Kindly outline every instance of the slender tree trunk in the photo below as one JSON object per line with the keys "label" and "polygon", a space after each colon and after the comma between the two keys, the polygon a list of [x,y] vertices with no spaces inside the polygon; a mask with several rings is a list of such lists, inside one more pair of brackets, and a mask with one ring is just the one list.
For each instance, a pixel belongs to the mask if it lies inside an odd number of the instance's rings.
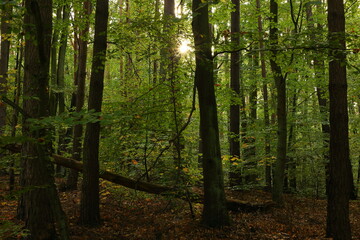
{"label": "slender tree trunk", "polygon": [[63,12],[62,16],[62,20],[63,26],[60,38],[60,44],[58,57],[57,76],[57,84],[59,88],[58,99],[58,104],[59,108],[58,110],[59,114],[63,113],[65,110],[64,88],[64,84],[65,64],[65,60],[67,47],[67,43],[69,31],[69,25],[70,9],[69,5],[64,5],[62,8]]}
{"label": "slender tree trunk", "polygon": [[[39,129],[32,129],[29,121],[25,120],[23,125],[23,135],[33,139],[22,144],[22,170],[21,181],[24,191],[22,197],[21,206],[26,228],[30,230],[32,240],[53,240],[58,236],[62,239],[69,239],[69,234],[64,214],[61,209],[60,201],[55,187],[53,175],[53,165],[49,157],[49,142],[48,130],[44,126]],[[50,51],[52,27],[52,0],[25,0],[26,11],[24,23],[25,27],[25,36],[33,36],[33,38],[27,38],[25,46],[25,58],[24,95],[23,108],[30,117],[40,122],[40,119],[49,116],[49,95],[48,91],[49,81],[48,77],[49,73]]]}
{"label": "slender tree trunk", "polygon": [[270,21],[271,25],[270,30],[271,57],[270,62],[273,75],[275,82],[277,93],[277,113],[278,123],[277,138],[278,136],[277,145],[277,156],[275,169],[274,176],[274,183],[272,197],[277,204],[281,206],[283,205],[283,193],[284,175],[286,159],[287,133],[287,127],[286,104],[286,87],[285,78],[282,74],[281,66],[277,63],[277,52],[276,48],[278,47],[278,3],[274,0],[270,0],[270,12],[272,15]]}
{"label": "slender tree trunk", "polygon": [[329,70],[329,85],[330,107],[330,152],[329,179],[327,215],[327,226],[326,233],[327,237],[331,237],[336,240],[347,240],[351,239],[351,233],[349,217],[349,200],[351,193],[351,188],[353,179],[349,154],[348,123],[347,94],[346,61],[346,55],[345,51],[346,47],[345,38],[345,25],[344,4],[342,0],[328,0],[328,16],[330,55]]}
{"label": "slender tree trunk", "polygon": [[[57,93],[58,89],[57,80],[57,53],[59,37],[59,31],[58,29],[54,29],[52,37],[51,47],[50,58],[50,100],[49,98],[50,104],[49,106],[50,110],[49,109],[51,117],[52,116],[56,116],[58,104]],[[61,7],[58,7],[56,11],[56,21],[59,22],[61,21],[62,15]]]}
{"label": "slender tree trunk", "polygon": [[262,88],[264,104],[264,118],[265,132],[264,137],[265,143],[265,175],[266,189],[269,190],[271,189],[272,178],[271,171],[270,155],[271,151],[269,130],[270,128],[269,106],[268,95],[268,90],[266,81],[267,75],[266,68],[265,55],[263,50],[264,48],[264,42],[262,22],[261,11],[261,4],[260,0],[256,0],[256,7],[259,15],[258,18],[259,45],[261,51],[260,52],[261,74],[263,81]]}
{"label": "slender tree trunk", "polygon": [[[79,113],[82,109],[84,104],[85,96],[86,69],[87,57],[87,46],[88,42],[87,40],[90,26],[89,17],[91,13],[91,2],[86,0],[83,4],[83,9],[85,16],[83,20],[85,24],[83,29],[81,30],[79,38],[79,45],[78,43],[79,50],[77,63],[78,63],[76,75],[76,87],[77,85],[76,94],[76,98],[75,102],[76,112]],[[72,159],[73,158],[81,162],[82,143],[83,129],[82,124],[74,125],[73,134]],[[77,189],[78,176],[78,172],[75,170],[71,170],[67,180],[67,184],[66,188],[69,190]]]}
{"label": "slender tree trunk", "polygon": [[[100,122],[98,121],[94,123],[87,123],[86,127],[84,144],[83,155],[84,168],[81,198],[81,205],[80,222],[85,225],[92,226],[96,226],[100,224],[99,199],[99,163],[98,159],[99,155]],[[109,4],[108,0],[96,0],[95,26],[94,45],[93,54],[92,69],[90,83],[88,110],[93,110],[97,113],[100,113],[102,104],[104,82],[104,71],[106,58],[107,40],[108,11]]]}
{"label": "slender tree trunk", "polygon": [[220,148],[216,101],[214,88],[213,59],[211,49],[211,42],[209,24],[208,2],[204,3],[200,0],[193,0],[192,10],[193,12],[193,18],[192,27],[194,36],[196,60],[195,80],[199,95],[200,119],[200,135],[202,142],[203,158],[204,192],[204,206],[203,210],[202,221],[206,226],[215,227],[225,226],[229,224],[229,218],[226,206]]}
{"label": "slender tree trunk", "polygon": [[[68,35],[69,33],[69,26],[70,6],[65,4],[62,8],[62,21],[63,27],[61,31],[59,52],[58,54],[57,77],[56,76],[57,81],[57,85],[60,91],[57,93],[58,107],[58,114],[61,114],[65,112],[65,101],[64,92],[65,82],[64,78],[65,74],[65,65]],[[66,140],[66,135],[67,129],[59,129],[58,154],[66,151],[66,144],[69,140]]]}
{"label": "slender tree trunk", "polygon": [[[128,97],[129,91],[128,93],[129,83],[133,82],[131,80],[133,76],[133,71],[134,71],[131,60],[131,53],[126,53],[126,57],[124,69],[124,78],[122,78],[123,94],[124,98]],[[130,24],[131,9],[131,5],[130,0],[125,0],[125,11],[126,19],[125,24]]]}
{"label": "slender tree trunk", "polygon": [[[326,92],[324,83],[326,82],[325,75],[325,67],[324,60],[322,60],[323,56],[319,55],[319,53],[314,53],[313,60],[313,64],[316,82],[316,90],[319,107],[319,109],[321,116],[321,127],[323,136],[323,146],[324,150],[323,157],[323,161],[325,168],[325,176],[326,190],[326,194],[328,193],[329,171],[329,138],[330,134],[329,115],[329,107],[328,100],[326,97],[327,93]],[[309,38],[313,39],[317,38],[316,34],[317,30],[320,31],[322,30],[322,26],[319,24],[317,25],[317,29],[315,29],[312,11],[312,7],[309,3],[306,10],[308,25],[310,32]]]}
{"label": "slender tree trunk", "polygon": [[[20,45],[17,49],[16,60],[15,68],[16,72],[15,83],[14,97],[13,102],[18,106],[19,106],[21,93],[21,72],[23,61],[23,53],[22,38],[20,38]],[[9,190],[13,192],[15,185],[15,168],[14,170],[15,162],[15,158],[13,158],[10,163],[9,170]],[[19,113],[17,109],[13,110],[11,125],[11,136],[14,137],[16,136],[16,132],[18,123],[18,117]]]}
{"label": "slender tree trunk", "polygon": [[10,39],[11,29],[9,21],[10,21],[12,13],[12,8],[10,0],[5,0],[2,6],[1,16],[1,37],[2,35],[0,46],[1,50],[0,55],[0,136],[4,134],[4,130],[6,123],[6,105],[1,100],[1,96],[7,94],[7,75],[9,62],[10,48]]}
{"label": "slender tree trunk", "polygon": [[[245,178],[245,183],[249,185],[257,184],[256,183],[257,176],[254,172],[255,167],[256,169],[255,154],[256,156],[255,137],[251,135],[251,131],[247,131],[245,137],[244,142],[247,146],[245,147],[243,157],[246,162],[245,167],[247,172]],[[247,129],[254,129],[254,124],[257,118],[257,86],[256,81],[252,80],[250,85],[249,104],[249,116],[247,120]],[[256,72],[257,62],[257,58],[256,53],[252,52],[248,54],[249,58],[249,63],[251,70],[251,79],[257,79]]]}
{"label": "slender tree trunk", "polygon": [[182,137],[179,133],[179,128],[181,120],[180,110],[177,108],[181,107],[177,92],[178,92],[179,86],[176,80],[176,74],[178,66],[179,57],[177,56],[176,43],[174,40],[176,38],[174,30],[175,8],[175,0],[164,0],[164,10],[163,21],[164,19],[163,33],[166,33],[167,37],[165,41],[164,47],[160,50],[160,70],[161,78],[165,81],[169,83],[170,89],[169,89],[172,108],[170,111],[173,113],[173,125],[171,126],[172,130],[174,136],[177,136],[174,142],[174,165],[177,170],[176,172],[176,176],[174,179],[176,184],[180,183],[180,176],[182,172],[181,152],[183,144],[181,142]]}
{"label": "slender tree trunk", "polygon": [[[237,51],[231,53],[230,68],[230,87],[232,91],[232,95],[231,97],[233,101],[230,106],[230,135],[229,139],[230,151],[230,171],[229,175],[230,185],[231,186],[241,185],[241,180],[240,171],[236,164],[238,163],[236,160],[240,159],[240,108],[239,104],[235,100],[239,98],[240,92],[240,53]],[[234,4],[235,10],[231,14],[231,45],[235,48],[239,45],[240,41],[240,0],[232,0],[232,4]]]}
{"label": "slender tree trunk", "polygon": [[[296,191],[296,163],[294,158],[292,157],[288,157],[287,160],[286,172],[284,180],[284,190],[290,192]],[[294,147],[294,142],[296,142],[295,133],[295,128],[294,119],[296,118],[296,114],[297,100],[298,92],[295,88],[295,91],[292,97],[291,105],[292,105],[290,110],[289,111],[291,115],[292,121],[289,128],[288,141],[287,145],[288,149],[289,152],[295,150]]]}

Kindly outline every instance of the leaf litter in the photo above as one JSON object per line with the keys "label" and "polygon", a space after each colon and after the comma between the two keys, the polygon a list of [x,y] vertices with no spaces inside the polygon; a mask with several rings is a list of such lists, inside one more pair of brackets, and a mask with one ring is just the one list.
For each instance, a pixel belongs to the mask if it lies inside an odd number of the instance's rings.
{"label": "leaf litter", "polygon": [[[202,204],[192,204],[194,215],[193,218],[187,202],[181,200],[143,193],[117,186],[108,182],[102,181],[100,197],[101,201],[100,205],[102,222],[101,226],[94,228],[85,227],[78,224],[78,220],[80,205],[80,191],[59,192],[63,208],[68,218],[72,240],[166,240],[170,239],[185,240],[215,240],[219,239],[244,240],[254,240],[289,239],[308,240],[325,239],[326,215],[326,200],[287,194],[285,198],[285,208],[272,208],[266,211],[248,213],[236,212],[229,212],[232,220],[232,225],[217,229],[206,228],[201,223]],[[17,200],[9,197],[5,185],[7,178],[1,176],[0,201],[0,239],[18,239],[22,231],[20,227],[4,231],[9,222],[17,226],[23,226],[22,222],[16,219]],[[260,190],[242,191],[228,191],[226,195],[236,199],[252,202],[265,202],[271,199],[271,194]],[[353,239],[360,239],[360,200],[350,201],[350,218],[352,226],[352,233]]]}

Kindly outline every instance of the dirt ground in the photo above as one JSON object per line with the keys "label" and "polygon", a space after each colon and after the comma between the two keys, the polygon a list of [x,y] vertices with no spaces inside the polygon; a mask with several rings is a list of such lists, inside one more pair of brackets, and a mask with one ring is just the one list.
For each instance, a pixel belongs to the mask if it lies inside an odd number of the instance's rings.
{"label": "dirt ground", "polygon": [[[325,239],[326,211],[326,200],[321,200],[290,195],[285,196],[286,203],[283,209],[273,208],[266,211],[248,213],[230,212],[232,222],[230,226],[219,229],[210,229],[201,225],[200,220],[202,208],[202,204],[191,204],[192,212],[189,203],[175,199],[167,199],[163,197],[137,192],[120,187],[105,181],[101,181],[101,210],[102,226],[95,228],[89,228],[78,225],[78,221],[80,201],[80,191],[61,192],[60,195],[64,210],[68,217],[72,239],[77,240],[145,240],[149,239],[160,240],[178,239],[191,240],[204,239],[208,240],[215,239],[244,239],[255,240],[278,239]],[[20,235],[27,232],[22,229],[23,223],[15,219],[17,202],[16,198],[10,198],[7,189],[6,178],[2,177],[0,181],[0,239],[20,239]],[[228,191],[227,194],[237,199],[253,202],[264,202],[272,198],[268,192],[257,190],[250,191]],[[353,239],[360,239],[360,201],[350,201],[350,214]]]}

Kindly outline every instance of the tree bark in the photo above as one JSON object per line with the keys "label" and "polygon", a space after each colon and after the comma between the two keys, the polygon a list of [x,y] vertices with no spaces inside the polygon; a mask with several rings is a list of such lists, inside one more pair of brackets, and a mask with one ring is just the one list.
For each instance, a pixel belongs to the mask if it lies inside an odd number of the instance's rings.
{"label": "tree bark", "polygon": [[[261,74],[263,81],[262,88],[264,103],[264,119],[265,131],[264,135],[265,147],[265,177],[266,189],[269,190],[271,189],[272,181],[271,168],[271,164],[269,160],[271,151],[270,140],[270,136],[269,132],[270,128],[269,105],[268,94],[268,89],[266,80],[267,76],[266,68],[266,64],[264,51],[260,51]],[[261,4],[260,0],[256,0],[256,7],[259,15],[258,20],[259,43],[260,50],[264,50],[264,42],[263,29],[261,13]]]}
{"label": "tree bark", "polygon": [[[230,106],[230,135],[229,139],[230,151],[230,171],[229,176],[230,186],[235,186],[241,184],[241,180],[240,171],[237,166],[237,162],[236,160],[240,159],[240,107],[239,103],[234,102],[234,100],[238,100],[240,93],[240,53],[237,51],[231,53],[230,68],[230,87],[232,91],[232,95],[231,98],[233,101]],[[235,10],[231,14],[231,45],[235,48],[239,45],[240,41],[240,0],[232,0],[232,4],[234,4]]]}
{"label": "tree bark", "polygon": [[[82,224],[94,227],[100,224],[99,199],[99,163],[98,159],[99,153],[100,123],[99,121],[92,123],[87,123],[85,134],[83,154],[84,167],[82,188],[81,197],[81,204],[80,221]],[[97,113],[101,112],[103,93],[104,70],[106,58],[107,40],[108,11],[109,4],[108,0],[97,0],[96,3],[95,24],[95,28],[93,56],[88,105],[88,110]]]}
{"label": "tree bark", "polygon": [[282,70],[277,60],[277,52],[276,48],[278,47],[278,3],[274,0],[270,0],[270,12],[272,15],[270,21],[270,36],[271,58],[270,60],[271,68],[275,82],[277,93],[277,115],[278,121],[277,138],[277,156],[275,169],[274,176],[274,183],[272,196],[273,200],[280,206],[284,205],[283,198],[283,193],[284,175],[286,159],[287,135],[286,91],[286,85],[285,78],[282,74]]}
{"label": "tree bark", "polygon": [[349,156],[348,122],[347,95],[346,60],[345,25],[344,4],[342,0],[328,0],[328,16],[330,56],[329,67],[329,85],[330,107],[330,153],[329,178],[327,216],[327,224],[326,233],[327,237],[331,237],[336,240],[340,239],[345,240],[351,239],[351,231],[349,217],[349,200],[351,192],[352,180],[352,175],[351,164]]}
{"label": "tree bark", "polygon": [[203,157],[202,155],[203,165],[204,189],[204,205],[202,219],[203,224],[212,227],[220,227],[229,224],[229,218],[226,206],[221,156],[220,150],[217,109],[214,87],[213,60],[211,49],[211,39],[209,25],[208,1],[205,3],[200,0],[193,0],[192,10],[193,14],[192,28],[194,36],[196,61],[195,81],[199,95],[200,119],[200,136],[202,143]]}
{"label": "tree bark", "polygon": [[1,30],[1,34],[2,38],[1,37],[0,68],[0,136],[4,134],[5,127],[6,123],[6,105],[1,100],[1,96],[7,94],[7,75],[9,62],[10,48],[10,39],[11,29],[9,21],[10,21],[12,13],[12,6],[10,0],[6,0],[2,7],[1,27],[0,25]]}
{"label": "tree bark", "polygon": [[[50,116],[56,116],[58,104],[57,93],[58,89],[57,82],[57,52],[59,36],[59,31],[58,29],[54,29],[52,36],[50,55],[50,89],[49,108]],[[56,22],[60,22],[62,13],[60,7],[58,7],[56,11]]]}
{"label": "tree bark", "polygon": [[[76,77],[76,98],[75,102],[76,112],[79,113],[82,109],[84,104],[85,96],[86,69],[87,58],[88,40],[87,42],[90,25],[89,17],[91,13],[91,1],[84,1],[83,5],[83,9],[85,16],[83,20],[85,24],[83,29],[80,32],[78,48],[79,53],[78,54]],[[73,131],[73,136],[72,157],[77,160],[81,162],[82,143],[83,129],[83,124],[79,124],[74,126]],[[66,188],[69,190],[73,190],[77,188],[78,176],[78,172],[73,170],[68,175]]]}
{"label": "tree bark", "polygon": [[[57,235],[62,239],[69,239],[69,235],[65,217],[62,211],[59,199],[54,182],[53,173],[53,165],[50,160],[49,155],[49,138],[47,129],[43,126],[34,129],[30,122],[25,119],[23,126],[23,136],[33,139],[22,144],[22,163],[21,186],[24,190],[20,203],[21,215],[25,221],[26,228],[30,230],[32,240],[45,240],[57,239]],[[26,12],[24,21],[26,41],[25,48],[25,67],[23,101],[23,110],[39,124],[41,118],[49,116],[49,94],[48,90],[49,82],[48,76],[49,72],[50,53],[52,26],[52,0],[26,0],[25,3]]]}
{"label": "tree bark", "polygon": [[[21,43],[22,43],[23,39],[21,37],[19,40],[20,46],[17,47],[16,60],[15,67],[16,73],[15,82],[15,86],[13,102],[18,106],[19,106],[21,94],[22,81],[21,76],[22,76],[21,71],[23,63],[23,50],[24,48]],[[9,165],[9,190],[13,192],[15,185],[15,168],[14,170],[15,162],[15,158],[12,158]],[[18,117],[19,113],[17,109],[13,109],[11,121],[11,136],[14,137],[16,136],[16,128],[18,124]]]}
{"label": "tree bark", "polygon": [[[63,114],[65,111],[65,96],[64,92],[65,82],[65,65],[66,59],[67,43],[69,31],[69,27],[70,23],[69,21],[70,13],[70,7],[67,3],[62,6],[62,26],[60,38],[60,44],[58,56],[57,71],[56,75],[57,83],[59,90],[57,94],[58,108],[58,114]],[[57,154],[61,154],[66,151],[67,145],[70,142],[67,139],[67,135],[69,130],[68,128],[64,129],[59,127],[58,132],[59,136]],[[56,173],[58,173],[62,170],[60,168],[56,168]]]}
{"label": "tree bark", "polygon": [[59,114],[63,113],[65,110],[64,89],[64,85],[65,63],[66,53],[67,47],[67,43],[69,31],[69,28],[70,6],[66,4],[62,7],[62,22],[64,26],[63,26],[60,37],[60,44],[58,56],[57,77],[57,84],[59,88],[58,99],[58,105],[59,109],[58,110]]}
{"label": "tree bark", "polygon": [[247,131],[249,129],[253,129],[257,116],[257,83],[253,80],[257,78],[256,73],[256,68],[258,64],[258,57],[254,52],[248,53],[249,61],[249,66],[251,70],[251,76],[250,74],[252,80],[250,84],[249,105],[248,103],[249,108],[249,112],[246,127],[247,129],[244,134],[243,143],[247,144],[245,148],[244,146],[243,158],[245,161],[245,165],[244,167],[247,172],[245,175],[245,184],[250,185],[250,186],[256,184],[257,180],[257,175],[254,171],[257,165],[255,159],[256,154],[255,137],[251,135],[251,131]]}
{"label": "tree bark", "polygon": [[[297,187],[296,174],[296,165],[297,165],[295,160],[294,157],[287,157],[286,167],[286,171],[284,179],[284,191],[290,192],[295,192]],[[295,141],[296,143],[295,126],[294,119],[296,118],[296,114],[297,102],[298,91],[295,89],[291,101],[291,105],[292,105],[289,111],[290,116],[293,120],[290,125],[289,130],[287,146],[289,152],[291,151],[295,151],[294,146]]]}
{"label": "tree bark", "polygon": [[[319,53],[314,53],[313,64],[316,82],[316,90],[319,107],[319,111],[321,115],[321,128],[322,132],[324,153],[323,154],[323,158],[325,173],[326,194],[328,193],[329,171],[329,138],[330,134],[329,115],[329,105],[328,100],[326,97],[327,93],[324,84],[326,84],[325,77],[326,76],[325,72],[326,68],[325,67],[324,60],[322,60],[323,56],[319,55]],[[307,15],[308,27],[310,31],[310,39],[317,39],[316,33],[316,29],[314,25],[312,10],[312,7],[309,3],[306,10]],[[318,31],[322,30],[321,24],[317,24],[317,29]]]}

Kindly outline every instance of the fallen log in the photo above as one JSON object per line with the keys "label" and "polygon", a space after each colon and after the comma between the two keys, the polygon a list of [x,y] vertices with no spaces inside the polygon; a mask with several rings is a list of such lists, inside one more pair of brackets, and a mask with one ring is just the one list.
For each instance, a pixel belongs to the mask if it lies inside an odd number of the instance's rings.
{"label": "fallen log", "polygon": [[[164,195],[176,197],[185,200],[198,203],[203,203],[203,195],[201,194],[191,192],[186,194],[177,189],[152,183],[138,181],[104,170],[100,170],[99,174],[100,178],[104,179],[131,189],[147,192],[147,193]],[[270,201],[259,203],[255,203],[228,198],[227,200],[227,208],[232,211],[248,212],[265,211],[275,206],[276,206],[274,202]],[[68,168],[74,169],[80,172],[84,171],[83,170],[83,164],[80,162],[73,159],[64,157],[59,155],[53,154],[52,157],[55,163]],[[6,145],[4,148],[10,151],[15,152],[20,152],[20,145]]]}
{"label": "fallen log", "polygon": [[[186,200],[190,200],[193,202],[202,203],[204,197],[200,194],[194,193],[189,194],[190,197],[185,194],[181,194],[177,189],[169,187],[151,183],[146,182],[138,181],[104,170],[100,170],[99,176],[101,178],[120,185],[136,190],[143,191],[148,193],[164,195],[169,195]],[[249,212],[261,211],[265,211],[276,205],[270,201],[262,203],[253,203],[239,200],[235,199],[227,199],[227,208],[232,211]],[[83,164],[78,161],[58,155],[53,154],[52,156],[55,163],[65,167],[74,169],[82,173],[83,168]]]}

